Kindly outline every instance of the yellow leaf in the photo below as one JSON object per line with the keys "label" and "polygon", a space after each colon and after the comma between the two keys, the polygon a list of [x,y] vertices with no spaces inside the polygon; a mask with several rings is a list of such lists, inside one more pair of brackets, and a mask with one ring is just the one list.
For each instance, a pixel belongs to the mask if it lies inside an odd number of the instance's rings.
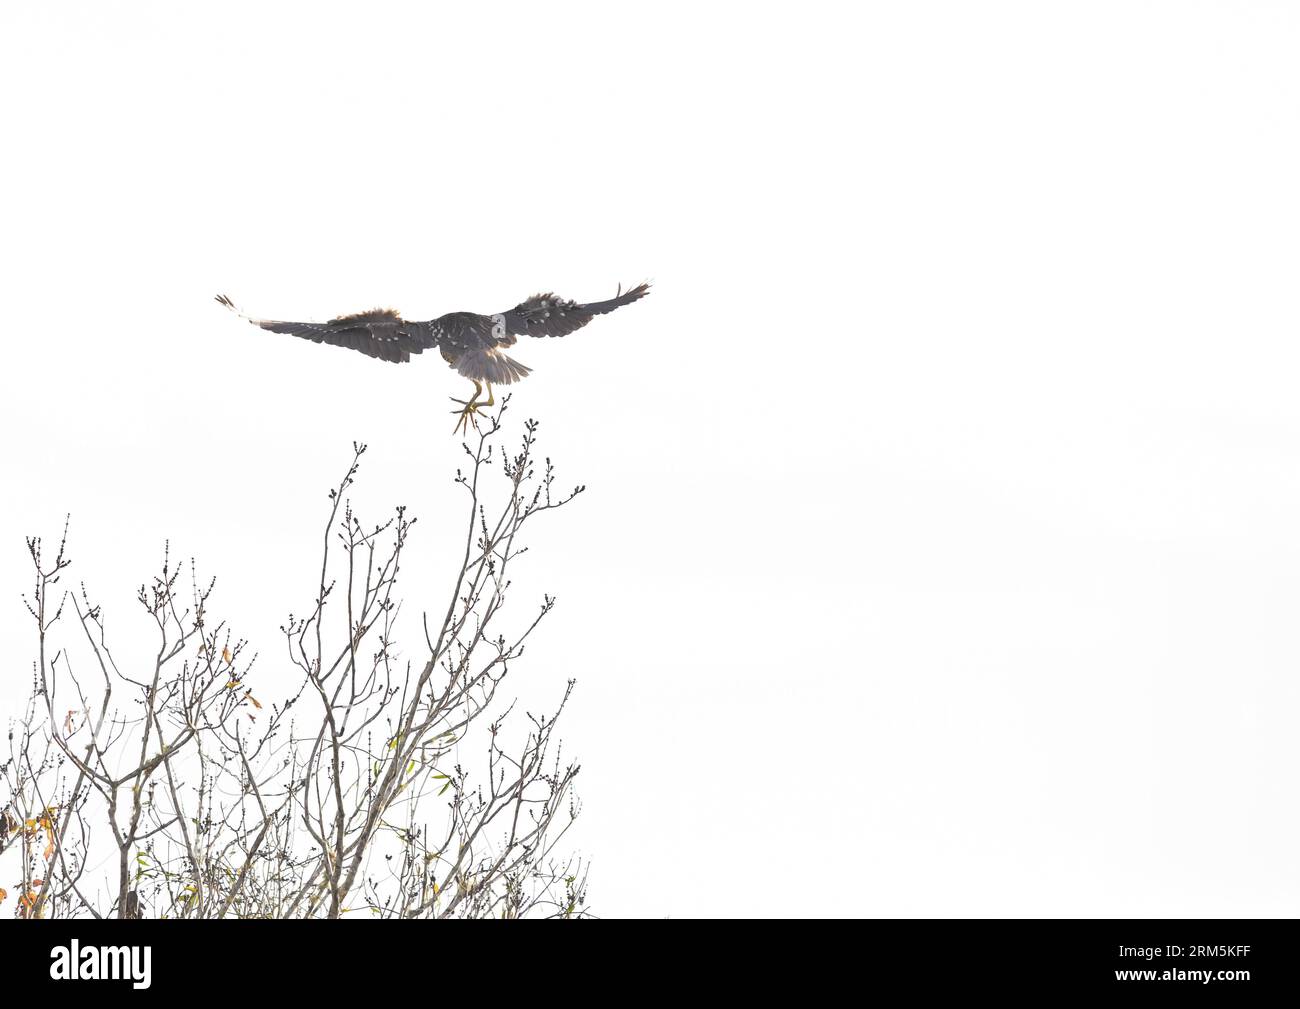
{"label": "yellow leaf", "polygon": [[[19,911],[20,917],[27,918],[34,908],[36,903],[39,898],[39,894],[37,890],[31,889],[22,896],[19,901],[20,906]],[[38,880],[32,880],[33,887],[42,885],[42,881]]]}
{"label": "yellow leaf", "polygon": [[233,657],[231,653],[227,648],[223,648],[222,653],[222,658],[227,664],[231,664],[233,661]]}

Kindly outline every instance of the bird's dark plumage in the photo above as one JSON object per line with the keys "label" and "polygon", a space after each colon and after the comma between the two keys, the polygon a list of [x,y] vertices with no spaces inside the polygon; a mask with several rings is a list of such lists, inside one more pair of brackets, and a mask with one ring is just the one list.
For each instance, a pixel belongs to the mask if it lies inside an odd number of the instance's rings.
{"label": "bird's dark plumage", "polygon": [[586,325],[595,316],[605,314],[639,299],[648,293],[649,285],[644,283],[607,301],[583,304],[558,298],[550,293],[534,296],[503,314],[505,329],[511,335],[525,335],[533,337],[558,337],[567,335]]}
{"label": "bird's dark plumage", "polygon": [[[321,323],[263,320],[244,316],[248,321],[268,331],[293,335],[316,342],[348,348],[387,362],[404,363],[425,350],[436,348],[453,369],[475,382],[506,385],[528,376],[530,369],[504,354],[501,349],[515,344],[517,336],[550,337],[565,336],[586,325],[591,319],[637,300],[647,294],[650,286],[644,283],[607,301],[581,304],[549,294],[535,295],[506,312],[490,315],[456,311],[429,321],[407,321],[392,309],[378,309],[340,317]],[[216,300],[238,313],[232,301],[223,295]]]}

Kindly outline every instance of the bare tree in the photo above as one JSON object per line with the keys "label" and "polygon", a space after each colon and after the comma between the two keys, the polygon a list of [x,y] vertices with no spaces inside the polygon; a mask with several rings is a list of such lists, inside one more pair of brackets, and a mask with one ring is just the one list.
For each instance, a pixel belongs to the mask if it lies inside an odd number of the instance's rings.
{"label": "bare tree", "polygon": [[[536,458],[536,422],[528,421],[513,455],[500,447],[504,403],[465,446],[469,462],[456,476],[466,514],[463,547],[443,605],[423,615],[418,661],[403,659],[395,639],[400,608],[395,592],[415,522],[399,507],[385,522],[364,526],[348,499],[366,446],[357,443],[347,473],[329,495],[316,595],[302,616],[291,615],[280,629],[297,688],[275,703],[255,684],[258,656],[210,611],[215,586],[164,553],[161,569],[137,594],[156,643],[146,661],[121,659],[110,646],[105,614],[85,588],[67,589],[67,525],[53,559],[38,538],[28,539],[34,586],[24,600],[35,627],[37,647],[30,698],[10,729],[8,758],[0,767],[9,791],[0,819],[0,867],[16,888],[14,913],[21,917],[314,918],[363,913],[391,918],[585,916],[587,866],[557,849],[579,811],[573,787],[579,766],[563,757],[555,726],[574,685],[567,682],[548,715],[517,712],[497,694],[555,599],[545,595],[535,612],[506,626],[511,564],[526,549],[524,532],[536,517],[566,504],[584,488],[557,494],[551,461]],[[499,496],[486,489],[493,470],[504,476]]]}

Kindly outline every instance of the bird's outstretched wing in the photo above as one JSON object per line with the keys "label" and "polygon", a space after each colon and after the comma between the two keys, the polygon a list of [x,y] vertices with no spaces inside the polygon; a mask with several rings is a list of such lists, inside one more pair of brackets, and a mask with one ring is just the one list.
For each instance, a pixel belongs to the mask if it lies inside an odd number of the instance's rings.
{"label": "bird's outstretched wing", "polygon": [[586,325],[595,316],[607,313],[638,300],[648,293],[650,284],[643,283],[609,300],[584,304],[560,298],[551,293],[535,295],[503,314],[506,331],[513,335],[525,335],[535,337],[558,337],[567,335]]}
{"label": "bird's outstretched wing", "polygon": [[427,324],[403,320],[395,310],[381,309],[336,318],[323,323],[280,321],[253,318],[240,311],[227,296],[219,295],[216,300],[253,324],[268,331],[293,335],[316,342],[353,349],[368,356],[395,363],[408,362],[412,354],[417,354],[434,345]]}

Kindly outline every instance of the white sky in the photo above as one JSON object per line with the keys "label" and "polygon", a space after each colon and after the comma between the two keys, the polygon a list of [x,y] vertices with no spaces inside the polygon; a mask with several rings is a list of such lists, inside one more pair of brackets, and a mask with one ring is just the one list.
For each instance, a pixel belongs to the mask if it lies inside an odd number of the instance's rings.
{"label": "white sky", "polygon": [[578,677],[564,742],[583,762],[578,849],[594,857],[592,907],[603,915],[1292,916],[1297,905],[1300,555],[1300,131],[1300,8],[1280,3],[472,4],[224,3],[7,3],[0,11],[0,290],[6,322],[0,408],[5,437],[0,514],[0,639],[11,711],[35,651],[19,596],[28,586],[23,534],[56,535],[71,511],[73,571],[106,604],[120,653],[146,656],[151,639],[132,599],[168,539],[219,581],[215,605],[264,654],[258,673],[275,693],[281,620],[310,600],[319,524],[353,438],[370,442],[357,499],[372,517],[401,502],[420,516],[405,597],[412,612],[440,598],[460,504],[449,481],[462,456],[447,409],[464,384],[434,355],[400,368],[241,325],[210,300],[223,290],[256,315],[317,319],[382,303],[419,319],[454,310],[501,311],[539,288],[587,301],[650,277],[654,295],[562,341],[526,341],[515,355],[536,371],[516,392],[512,417],[542,419],[542,449],[590,493],[543,529],[513,605],[521,618],[545,589],[561,601],[518,673],[543,698]]}

